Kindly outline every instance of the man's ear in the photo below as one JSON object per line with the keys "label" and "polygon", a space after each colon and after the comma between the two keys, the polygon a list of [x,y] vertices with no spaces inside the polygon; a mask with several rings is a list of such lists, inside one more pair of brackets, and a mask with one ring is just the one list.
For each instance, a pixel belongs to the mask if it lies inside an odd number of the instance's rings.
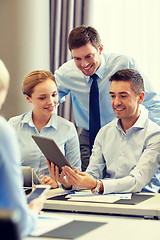
{"label": "man's ear", "polygon": [[99,54],[100,52],[100,55],[103,50],[103,44],[99,44],[99,49],[98,47],[99,50]]}
{"label": "man's ear", "polygon": [[31,101],[31,97],[30,97],[26,94],[25,93],[25,98],[28,103],[29,103],[33,102]]}
{"label": "man's ear", "polygon": [[144,99],[145,93],[143,91],[139,93],[139,100],[138,101],[140,105],[142,103]]}

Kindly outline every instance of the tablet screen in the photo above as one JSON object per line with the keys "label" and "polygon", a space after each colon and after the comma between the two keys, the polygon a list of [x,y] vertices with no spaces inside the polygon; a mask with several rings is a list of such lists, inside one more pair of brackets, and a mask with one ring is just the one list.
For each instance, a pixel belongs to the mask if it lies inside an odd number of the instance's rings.
{"label": "tablet screen", "polygon": [[62,170],[62,166],[64,166],[66,165],[72,168],[71,166],[59,148],[53,139],[45,137],[34,135],[32,135],[32,137],[38,146],[41,150],[42,152],[49,161],[52,162],[59,167],[60,173]]}

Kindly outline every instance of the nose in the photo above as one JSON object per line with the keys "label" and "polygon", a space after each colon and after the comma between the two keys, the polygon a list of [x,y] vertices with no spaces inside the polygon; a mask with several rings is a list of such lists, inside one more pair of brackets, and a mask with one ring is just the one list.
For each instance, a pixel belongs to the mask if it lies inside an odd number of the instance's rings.
{"label": "nose", "polygon": [[53,104],[54,100],[53,96],[50,96],[48,99],[48,104]]}
{"label": "nose", "polygon": [[83,59],[81,63],[81,66],[84,67],[85,67],[89,64],[87,60],[85,59]]}
{"label": "nose", "polygon": [[121,105],[121,101],[117,96],[114,100],[114,105],[117,106]]}

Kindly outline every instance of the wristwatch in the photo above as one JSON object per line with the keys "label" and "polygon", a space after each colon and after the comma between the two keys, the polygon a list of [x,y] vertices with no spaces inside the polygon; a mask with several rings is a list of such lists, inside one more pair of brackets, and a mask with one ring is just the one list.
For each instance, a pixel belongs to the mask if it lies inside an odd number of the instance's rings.
{"label": "wristwatch", "polygon": [[91,190],[93,194],[99,194],[100,192],[100,185],[101,181],[99,180],[97,180],[97,186],[95,188]]}

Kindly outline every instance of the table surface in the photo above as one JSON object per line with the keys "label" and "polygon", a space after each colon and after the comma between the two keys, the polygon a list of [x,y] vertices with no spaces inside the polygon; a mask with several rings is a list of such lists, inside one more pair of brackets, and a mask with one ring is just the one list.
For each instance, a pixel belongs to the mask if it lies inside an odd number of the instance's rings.
{"label": "table surface", "polygon": [[[109,204],[105,203],[89,202],[73,202],[69,201],[53,200],[48,199],[45,201],[44,208],[46,210],[59,210],[76,212],[97,213],[114,214],[127,215],[131,215],[136,216],[134,215],[143,216],[151,216],[160,217],[160,194],[142,193],[141,193],[133,195],[138,197],[142,195],[152,196],[154,196],[144,201],[139,202],[139,203],[134,205],[128,204],[117,204],[119,203],[113,204],[109,203]],[[47,194],[48,198],[55,196],[61,193],[67,192],[62,189],[54,189],[56,190],[52,190]]]}
{"label": "table surface", "polygon": [[[160,220],[158,220],[144,219],[143,217],[123,216],[108,215],[85,213],[76,213],[60,212],[52,211],[50,212],[46,212],[51,215],[49,216],[56,217],[71,218],[71,219],[75,220],[90,221],[103,222],[108,223],[78,238],[75,239],[80,240],[119,240],[143,240],[141,239],[146,240],[156,239],[158,240],[160,237]],[[35,240],[39,239],[43,240],[47,240],[50,238],[28,237],[30,238],[25,238],[25,240]],[[58,238],[53,238],[56,239]]]}
{"label": "table surface", "polygon": [[[59,210],[44,210],[44,213],[46,213],[53,217],[57,217],[68,218],[74,220],[103,222],[108,223],[94,230],[87,233],[76,239],[79,240],[136,240],[143,240],[160,239],[160,220],[154,219],[156,218],[150,219],[146,219],[142,216],[125,215],[111,214],[98,213],[84,212],[78,212],[64,211],[59,208]],[[30,238],[23,238],[26,240],[48,240],[52,238],[28,237]],[[57,194],[60,191],[50,191],[47,197],[50,197]],[[151,203],[149,198],[148,203],[149,208],[154,202]],[[158,205],[157,200],[156,202],[156,209],[159,205],[159,209],[160,209],[160,201]],[[158,194],[156,199],[160,199],[160,194]],[[82,201],[81,205],[85,204]],[[57,239],[56,237],[51,239]],[[135,207],[132,205],[133,209]]]}

